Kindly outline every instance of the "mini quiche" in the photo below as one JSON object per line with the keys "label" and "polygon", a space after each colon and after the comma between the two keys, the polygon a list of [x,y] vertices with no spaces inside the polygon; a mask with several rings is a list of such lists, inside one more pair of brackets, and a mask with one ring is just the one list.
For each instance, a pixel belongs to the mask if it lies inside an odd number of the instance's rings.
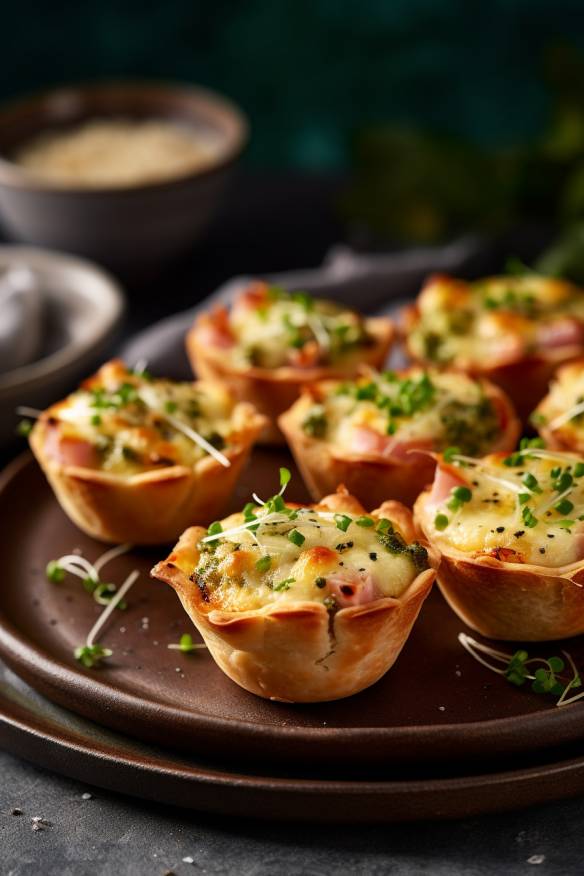
{"label": "mini quiche", "polygon": [[497,454],[475,459],[450,451],[439,458],[434,482],[430,490],[420,495],[414,510],[417,525],[442,556],[438,584],[449,604],[468,625],[486,636],[498,639],[526,641],[545,641],[578,635],[584,632],[584,462],[574,455],[542,449],[540,439],[525,440],[520,450],[508,456]]}
{"label": "mini quiche", "polygon": [[530,417],[533,425],[544,439],[548,448],[571,451],[584,454],[584,358],[563,366],[558,370],[547,395]]}
{"label": "mini quiche", "polygon": [[172,585],[219,667],[242,688],[269,699],[292,702],[327,701],[347,697],[373,684],[390,668],[399,655],[434,580],[437,562],[434,552],[416,539],[410,511],[396,502],[387,502],[370,514],[342,487],[313,506],[286,505],[280,493],[261,505],[252,505],[205,530],[199,527],[187,529],[168,558],[153,569],[152,575]]}
{"label": "mini quiche", "polygon": [[305,383],[328,378],[353,376],[362,362],[380,368],[386,360],[394,334],[393,323],[387,318],[366,318],[338,303],[313,298],[304,293],[290,293],[262,282],[254,282],[240,295],[230,309],[220,308],[199,318],[187,335],[186,346],[193,369],[202,378],[220,380],[231,389],[237,398],[253,403],[272,422],[262,438],[267,442],[283,443],[276,422],[277,417],[293,403]]}
{"label": "mini quiche", "polygon": [[470,283],[442,275],[430,277],[415,305],[406,311],[407,349],[415,361],[442,367],[451,366],[471,374],[488,377],[506,391],[524,421],[547,391],[548,382],[559,365],[584,353],[584,292],[570,282],[533,275],[492,277]]}
{"label": "mini quiche", "polygon": [[313,497],[318,499],[342,483],[361,501],[377,505],[390,496],[410,506],[433,477],[435,462],[429,451],[440,451],[457,444],[464,454],[478,455],[497,450],[508,451],[515,447],[520,431],[520,424],[506,395],[493,384],[455,372],[442,372],[414,367],[402,373],[369,371],[353,382],[325,381],[306,387],[298,401],[278,421]]}
{"label": "mini quiche", "polygon": [[173,541],[187,525],[212,519],[221,511],[231,494],[252,445],[266,422],[249,403],[236,403],[223,387],[201,383],[175,383],[151,378],[146,372],[136,373],[116,359],[105,364],[72,395],[43,412],[30,433],[30,445],[65,512],[81,530],[102,541],[153,544]]}

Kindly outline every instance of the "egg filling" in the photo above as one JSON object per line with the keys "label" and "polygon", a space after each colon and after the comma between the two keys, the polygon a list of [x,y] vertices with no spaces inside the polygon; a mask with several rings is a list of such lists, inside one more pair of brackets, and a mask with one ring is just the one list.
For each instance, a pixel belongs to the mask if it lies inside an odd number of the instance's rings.
{"label": "egg filling", "polygon": [[312,437],[324,440],[349,454],[370,453],[392,458],[401,453],[404,461],[412,461],[413,457],[407,455],[408,449],[422,448],[440,450],[455,444],[466,454],[481,454],[491,448],[503,432],[502,412],[497,410],[493,401],[486,395],[483,384],[460,373],[439,372],[435,370],[412,369],[404,376],[391,372],[371,372],[353,382],[324,382],[313,388],[314,404],[307,411],[302,422],[303,431]]}
{"label": "egg filling", "polygon": [[512,361],[544,351],[556,351],[566,347],[581,346],[584,342],[584,292],[569,282],[530,274],[522,276],[491,277],[470,283],[442,275],[433,277],[423,289],[418,299],[416,320],[408,339],[409,350],[417,359],[442,364],[455,363],[460,367],[487,367],[493,362]]}
{"label": "egg filling", "polygon": [[99,469],[116,475],[127,476],[167,466],[182,465],[191,467],[209,455],[214,456],[227,468],[230,463],[223,452],[236,437],[243,423],[230,395],[218,385],[199,383],[179,383],[150,377],[147,372],[135,372],[116,361],[108,363],[65,400],[54,405],[43,414],[40,421],[46,429],[45,448],[48,456],[66,464]]}
{"label": "egg filling", "polygon": [[233,611],[247,611],[282,602],[308,601],[321,603],[330,611],[366,603],[385,597],[399,597],[421,571],[429,568],[427,551],[420,543],[407,541],[394,522],[386,518],[333,512],[307,507],[288,507],[279,493],[262,505],[249,503],[242,512],[210,527],[207,535],[199,543],[195,566],[184,566],[185,559],[179,560],[182,569],[199,588],[207,607]]}
{"label": "egg filling", "polygon": [[219,328],[223,337],[215,338],[233,367],[244,369],[255,367],[270,369],[286,366],[302,368],[334,364],[345,357],[358,359],[359,351],[374,344],[374,340],[367,331],[365,321],[359,314],[334,302],[314,298],[303,292],[290,293],[279,287],[256,282],[238,298],[221,327],[215,325],[215,331]]}
{"label": "egg filling", "polygon": [[551,385],[548,394],[531,416],[531,421],[536,428],[546,427],[554,433],[567,445],[575,447],[584,445],[584,362],[580,361],[566,366],[560,369]]}
{"label": "egg filling", "polygon": [[507,456],[500,454],[474,459],[457,453],[455,449],[449,450],[439,464],[432,489],[424,498],[421,508],[426,535],[439,547],[447,551],[451,548],[473,557],[484,555],[508,562],[533,564],[551,567],[564,566],[584,560],[584,463],[572,454],[550,451],[540,447],[538,439],[523,442],[520,450]]}

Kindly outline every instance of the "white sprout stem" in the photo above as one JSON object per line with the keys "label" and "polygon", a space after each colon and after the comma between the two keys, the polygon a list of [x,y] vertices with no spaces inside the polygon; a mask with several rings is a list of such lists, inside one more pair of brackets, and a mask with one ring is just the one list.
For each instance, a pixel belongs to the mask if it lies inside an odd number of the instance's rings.
{"label": "white sprout stem", "polygon": [[311,328],[320,347],[326,350],[330,349],[330,337],[321,320],[317,317],[313,315],[308,315],[307,322],[310,328]]}
{"label": "white sprout stem", "polygon": [[230,460],[196,431],[171,415],[155,411],[162,417],[168,421],[176,430],[181,432],[212,456],[222,465],[227,468],[231,466]]}
{"label": "white sprout stem", "polygon": [[134,363],[133,371],[139,374],[146,371],[148,364],[148,360],[144,358],[140,358]]}
{"label": "white sprout stem", "polygon": [[92,647],[99,633],[117,606],[121,601],[140,575],[139,570],[133,570],[128,576],[120,588],[115,594],[102,613],[99,617],[87,636],[86,643],[87,647]]}
{"label": "white sprout stem", "polygon": [[501,675],[505,676],[505,670],[494,666],[480,656],[480,652],[486,653],[499,661],[507,663],[511,660],[512,656],[488,647],[482,644],[471,637],[464,633],[458,633],[458,641],[472,657],[484,666],[494,672]]}
{"label": "white sprout stem", "polygon": [[35,418],[35,419],[41,416],[43,412],[41,410],[27,406],[19,406],[16,408],[16,412],[19,416]]}
{"label": "white sprout stem", "polygon": [[557,496],[553,497],[547,502],[543,505],[535,509],[535,513],[541,515],[545,514],[548,511],[555,505],[559,503],[569,496],[573,490],[573,486],[571,486],[565,490]]}
{"label": "white sprout stem", "polygon": [[144,387],[139,394],[139,398],[144,404],[178,431],[181,432],[219,462],[222,465],[227,468],[231,466],[230,460],[195,430],[177,418],[163,410],[156,403],[156,397],[148,387]]}
{"label": "white sprout stem", "polygon": [[525,492],[525,488],[523,488],[519,485],[513,483],[513,482],[502,479],[483,471],[482,473],[485,478],[486,479],[501,486],[506,489],[518,495]]}
{"label": "white sprout stem", "polygon": [[[82,556],[75,554],[63,556],[55,562],[65,570],[80,577],[84,577],[88,576],[95,581],[99,581],[99,575],[95,566]],[[80,574],[80,570],[85,572],[85,576]]]}
{"label": "white sprout stem", "polygon": [[582,401],[558,416],[549,422],[548,428],[553,429],[557,429],[574,418],[584,413],[584,401]]}
{"label": "white sprout stem", "polygon": [[[580,692],[580,693],[576,695],[562,700],[561,698],[556,704],[556,706],[565,706],[573,703],[583,698],[584,698],[584,692]],[[573,682],[569,683],[572,684]]]}
{"label": "white sprout stem", "polygon": [[488,467],[482,464],[481,461],[473,458],[461,455],[455,455],[452,460],[463,462],[478,468],[483,476],[487,479],[517,494],[524,492],[523,488],[513,482],[507,480],[491,473]]}
{"label": "white sprout stem", "polygon": [[562,650],[562,653],[567,660],[573,673],[573,677],[567,685],[556,704],[557,708],[576,700],[584,696],[584,692],[582,692],[573,697],[568,698],[567,695],[569,691],[573,689],[576,681],[579,677],[579,672],[570,654],[566,651]]}
{"label": "white sprout stem", "polygon": [[133,547],[128,542],[114,547],[104,553],[94,562],[93,566],[98,574],[103,567],[117,557],[129,551]]}

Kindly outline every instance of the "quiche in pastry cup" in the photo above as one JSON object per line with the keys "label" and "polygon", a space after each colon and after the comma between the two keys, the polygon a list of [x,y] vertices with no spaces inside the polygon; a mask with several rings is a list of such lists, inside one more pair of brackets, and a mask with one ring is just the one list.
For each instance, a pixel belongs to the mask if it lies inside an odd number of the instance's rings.
{"label": "quiche in pastry cup", "polygon": [[187,335],[186,347],[194,371],[202,378],[219,380],[229,387],[237,398],[253,403],[271,422],[262,439],[270,443],[283,443],[282,436],[277,427],[277,417],[288,408],[298,396],[303,384],[327,378],[355,376],[361,363],[381,368],[387,358],[394,335],[393,323],[385,317],[366,318],[340,304],[311,297],[304,293],[290,293],[262,282],[254,282],[237,298],[230,310],[222,307],[199,317]]}
{"label": "quiche in pastry cup", "polygon": [[547,394],[531,416],[531,422],[545,441],[547,448],[577,452],[584,455],[584,358],[562,366],[557,372]]}
{"label": "quiche in pastry cup", "polygon": [[549,381],[559,365],[582,355],[584,351],[584,291],[569,282],[533,275],[492,277],[470,283],[444,275],[433,276],[427,281],[415,305],[407,310],[405,315],[406,343],[409,354],[417,362],[457,368],[471,374],[486,377],[499,385],[509,396],[524,421],[546,393]]}
{"label": "quiche in pastry cup", "polygon": [[498,454],[476,459],[449,451],[439,458],[434,483],[416,502],[414,512],[417,525],[441,556],[439,585],[448,602],[466,624],[489,638],[524,641],[546,641],[579,635],[584,632],[584,462],[574,455],[544,449],[538,445],[541,439],[523,440],[520,450],[508,456]]}
{"label": "quiche in pastry cup", "polygon": [[223,387],[204,383],[174,383],[130,370],[118,359],[106,363],[73,394],[42,412],[30,434],[30,445],[65,512],[80,529],[101,541],[152,544],[174,541],[187,525],[212,519],[225,507],[252,445],[266,422],[249,403],[237,403]]}
{"label": "quiche in pastry cup", "polygon": [[397,502],[386,502],[369,516],[355,498],[342,488],[313,506],[286,505],[281,493],[262,504],[253,504],[206,530],[197,526],[186,530],[168,558],[153,569],[152,575],[172,585],[219,667],[235,682],[252,693],[269,699],[292,702],[328,701],[350,696],[374,683],[392,666],[401,651],[434,580],[437,561],[433,551],[416,538],[410,511]]}
{"label": "quiche in pastry cup", "polygon": [[414,367],[401,373],[369,371],[352,382],[326,381],[308,386],[292,407],[280,417],[279,423],[313,498],[318,499],[342,483],[362,502],[377,506],[390,496],[410,506],[433,477],[436,462],[428,451],[440,451],[456,444],[465,455],[480,455],[494,451],[508,451],[515,447],[521,428],[512,406],[503,392],[493,384],[459,373]]}

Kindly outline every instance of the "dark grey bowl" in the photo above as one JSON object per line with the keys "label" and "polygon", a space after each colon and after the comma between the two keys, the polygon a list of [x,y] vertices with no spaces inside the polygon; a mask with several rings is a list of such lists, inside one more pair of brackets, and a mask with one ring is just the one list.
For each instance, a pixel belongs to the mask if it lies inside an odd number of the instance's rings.
{"label": "dark grey bowl", "polygon": [[[86,256],[123,273],[145,272],[176,257],[190,248],[214,213],[233,165],[246,143],[248,130],[247,121],[239,109],[222,97],[200,88],[172,84],[112,82],[63,88],[23,99],[0,108],[0,218],[6,232],[11,238]],[[41,181],[12,161],[11,157],[19,146],[43,130],[65,128],[93,117],[166,118],[191,126],[213,145],[214,161],[204,168],[171,180],[128,187],[95,188],[61,187]]]}

